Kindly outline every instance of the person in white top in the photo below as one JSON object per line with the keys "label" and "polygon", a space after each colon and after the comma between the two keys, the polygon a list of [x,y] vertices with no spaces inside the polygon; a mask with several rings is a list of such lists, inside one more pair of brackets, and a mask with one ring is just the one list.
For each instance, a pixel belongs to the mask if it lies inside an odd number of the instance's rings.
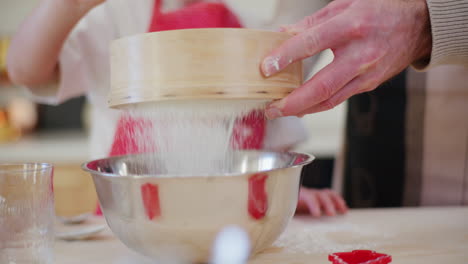
{"label": "person in white top", "polygon": [[[91,136],[91,158],[100,158],[108,155],[119,116],[119,112],[108,108],[106,99],[109,86],[109,47],[112,40],[124,36],[147,32],[152,16],[154,0],[140,0],[136,1],[124,0],[43,0],[40,4],[24,22],[14,37],[8,56],[8,70],[13,83],[27,87],[33,97],[39,102],[51,104],[58,104],[71,98],[85,94],[92,106]],[[293,1],[277,0],[228,0],[224,2],[238,17],[246,28],[267,29],[275,29],[282,25],[294,22],[324,6],[327,1],[297,0]],[[268,122],[264,144],[264,149],[283,150],[288,149],[306,139],[306,133],[297,117],[287,117]],[[313,215],[318,216],[322,214],[333,215],[346,212],[346,205],[342,198],[332,190],[302,190],[299,209],[307,208]],[[170,11],[198,1],[188,0],[165,0],[163,4],[163,11]],[[59,76],[58,86],[50,85],[52,79],[58,70]],[[311,68],[314,58],[306,63],[306,69]]]}

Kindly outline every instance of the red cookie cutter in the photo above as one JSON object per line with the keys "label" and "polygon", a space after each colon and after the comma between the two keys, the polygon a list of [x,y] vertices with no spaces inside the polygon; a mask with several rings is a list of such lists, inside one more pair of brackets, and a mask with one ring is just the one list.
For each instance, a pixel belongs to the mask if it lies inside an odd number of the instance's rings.
{"label": "red cookie cutter", "polygon": [[368,250],[355,250],[351,252],[343,252],[330,254],[328,258],[333,264],[389,264],[392,260],[391,256],[386,254],[378,253],[374,251]]}

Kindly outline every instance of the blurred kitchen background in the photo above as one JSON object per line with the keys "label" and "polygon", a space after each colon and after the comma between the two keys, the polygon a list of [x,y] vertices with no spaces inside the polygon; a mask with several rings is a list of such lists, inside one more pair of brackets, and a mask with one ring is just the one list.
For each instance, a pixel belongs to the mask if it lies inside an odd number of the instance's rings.
{"label": "blurred kitchen background", "polygon": [[[61,215],[71,215],[92,210],[95,204],[96,197],[91,179],[85,173],[81,172],[80,165],[88,159],[88,149],[87,130],[89,106],[84,97],[71,100],[58,106],[52,106],[36,104],[27,97],[25,89],[13,85],[9,80],[6,67],[6,55],[10,39],[21,22],[37,4],[39,0],[0,0],[0,163],[29,162],[47,162],[54,163],[56,167],[54,183],[56,188],[57,213]],[[334,159],[339,152],[343,137],[345,114],[345,106],[341,105],[333,110],[304,117],[303,120],[308,130],[309,140],[296,149],[314,154],[317,158],[304,172],[304,180],[309,185],[317,187],[330,187]],[[321,56],[315,71],[327,64],[332,58],[331,52],[324,52]],[[77,198],[84,199],[74,207],[66,206]]]}

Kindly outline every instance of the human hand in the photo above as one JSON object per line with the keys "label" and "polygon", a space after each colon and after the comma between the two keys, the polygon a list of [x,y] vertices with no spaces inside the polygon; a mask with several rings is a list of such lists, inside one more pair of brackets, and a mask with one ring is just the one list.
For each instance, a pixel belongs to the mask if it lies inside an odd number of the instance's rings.
{"label": "human hand", "polygon": [[270,76],[282,70],[291,63],[314,55],[330,47],[334,54],[335,60],[286,97],[269,105],[266,111],[267,117],[271,119],[279,117],[292,115],[299,116],[331,109],[356,94],[373,90],[379,85],[401,71],[413,62],[431,54],[431,37],[429,16],[425,0],[335,0],[323,9],[293,25],[283,27],[282,31],[297,34],[267,56],[261,66],[264,76]]}
{"label": "human hand", "polygon": [[12,39],[7,57],[8,72],[10,80],[15,84],[21,86],[25,86],[31,89],[40,88],[54,80],[59,69],[58,64],[58,60],[63,44],[74,27],[86,14],[86,13],[99,4],[105,2],[105,0],[42,0],[29,16],[25,19]]}
{"label": "human hand", "polygon": [[323,214],[330,216],[334,216],[338,214],[342,214],[346,213],[348,209],[346,204],[344,200],[340,195],[333,191],[328,189],[312,189],[301,187],[299,197],[299,201],[297,206],[296,213],[301,214],[309,213],[315,217],[319,217]]}

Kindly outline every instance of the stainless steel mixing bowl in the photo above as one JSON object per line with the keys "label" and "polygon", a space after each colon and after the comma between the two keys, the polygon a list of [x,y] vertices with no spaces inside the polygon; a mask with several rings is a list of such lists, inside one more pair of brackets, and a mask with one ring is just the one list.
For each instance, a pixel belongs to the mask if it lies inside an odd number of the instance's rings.
{"label": "stainless steel mixing bowl", "polygon": [[284,230],[294,213],[297,203],[301,168],[313,160],[312,156],[299,153],[283,152],[238,151],[232,159],[231,166],[217,175],[184,175],[174,175],[164,174],[165,170],[147,161],[155,155],[129,155],[92,161],[83,165],[83,169],[92,174],[103,213],[111,229],[121,241],[134,250],[154,259],[177,257],[192,261],[207,261],[216,235],[224,226],[235,225],[245,229],[251,241],[253,255],[271,245]]}

